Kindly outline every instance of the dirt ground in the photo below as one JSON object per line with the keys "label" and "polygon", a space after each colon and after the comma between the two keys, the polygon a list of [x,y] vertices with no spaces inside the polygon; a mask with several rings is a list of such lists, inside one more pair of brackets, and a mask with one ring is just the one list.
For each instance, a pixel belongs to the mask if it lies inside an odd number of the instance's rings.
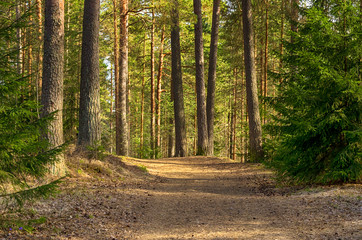
{"label": "dirt ground", "polygon": [[33,217],[46,216],[47,222],[36,226],[33,234],[13,229],[0,232],[0,239],[117,239],[269,239],[362,239],[362,186],[357,184],[339,186],[300,188],[276,187],[272,173],[257,164],[242,164],[219,158],[204,157],[173,158],[153,160],[129,159],[121,163],[117,157],[109,157],[103,162],[98,161],[87,163],[79,161],[71,167],[78,169],[62,186],[63,192],[56,198],[35,203],[22,213],[24,217]]}

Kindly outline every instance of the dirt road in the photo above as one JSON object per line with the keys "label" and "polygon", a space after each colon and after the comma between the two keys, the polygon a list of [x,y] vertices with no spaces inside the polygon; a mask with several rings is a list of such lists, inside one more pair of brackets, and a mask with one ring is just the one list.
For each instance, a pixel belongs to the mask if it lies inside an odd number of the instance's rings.
{"label": "dirt road", "polygon": [[126,237],[130,239],[272,239],[362,239],[361,189],[345,187],[323,188],[299,191],[284,188],[275,188],[270,172],[263,170],[259,165],[242,165],[218,158],[196,157],[189,158],[176,158],[156,160],[136,160],[135,164],[146,166],[150,174],[160,176],[162,182],[151,184],[148,188],[140,190],[147,194],[147,199],[143,207],[138,211],[143,213],[136,223],[132,225],[131,230]]}
{"label": "dirt road", "polygon": [[47,222],[35,225],[34,231],[30,234],[23,230],[17,230],[19,226],[0,230],[0,239],[74,240],[167,239],[205,239],[209,240],[250,239],[260,240],[305,239],[362,239],[362,189],[360,185],[352,185],[310,188],[301,190],[293,188],[277,188],[272,178],[272,173],[264,169],[261,165],[236,163],[226,159],[203,157],[177,158],[150,160],[130,159],[123,163],[118,157],[110,156],[103,161],[90,161],[71,156],[68,160],[68,168],[73,171],[72,177],[66,180],[62,186],[62,193],[57,197],[30,205],[20,213],[21,218],[33,219],[46,216]]}

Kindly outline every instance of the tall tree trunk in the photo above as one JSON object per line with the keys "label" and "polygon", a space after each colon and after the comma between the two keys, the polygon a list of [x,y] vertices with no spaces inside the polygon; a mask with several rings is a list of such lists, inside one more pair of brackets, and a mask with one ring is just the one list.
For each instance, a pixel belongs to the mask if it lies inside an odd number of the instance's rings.
{"label": "tall tree trunk", "polygon": [[120,25],[120,42],[119,69],[119,73],[118,106],[118,113],[119,122],[116,127],[117,128],[116,132],[117,144],[116,142],[117,151],[116,149],[118,155],[128,156],[129,152],[128,132],[127,105],[127,100],[128,68],[128,0],[121,0]]}
{"label": "tall tree trunk", "polygon": [[211,34],[210,52],[209,59],[208,81],[207,92],[207,116],[208,138],[208,151],[207,155],[214,155],[214,117],[215,93],[216,73],[217,51],[219,26],[220,6],[220,0],[214,0],[213,3],[212,29]]}
{"label": "tall tree trunk", "polygon": [[[36,81],[36,101],[38,104],[40,96],[42,73],[41,75],[42,67],[42,63],[43,61],[41,52],[42,50],[41,41],[42,43],[42,4],[41,0],[36,0],[37,13],[38,33],[38,40],[39,42],[37,54],[37,62]],[[38,114],[39,116],[39,111]]]}
{"label": "tall tree trunk", "polygon": [[252,161],[258,161],[262,160],[264,154],[262,146],[262,134],[260,118],[256,76],[255,66],[254,51],[254,38],[252,26],[252,17],[251,0],[242,0],[243,20],[244,53],[244,57],[246,78],[247,104],[248,107],[249,125],[250,156]]}
{"label": "tall tree trunk", "polygon": [[[299,0],[291,0],[291,31],[293,32],[297,32],[298,30],[298,25],[297,27],[298,21],[298,15],[299,13],[298,8]],[[292,34],[291,41],[294,42],[294,38]]]}
{"label": "tall tree trunk", "polygon": [[[22,73],[22,63],[23,59],[22,50],[22,30],[19,26],[16,31],[17,43],[18,54],[17,59],[17,72],[20,76]],[[21,2],[22,1],[18,0],[16,7],[16,17],[17,21],[19,21],[21,17]]]}
{"label": "tall tree trunk", "polygon": [[161,36],[161,41],[159,59],[158,73],[157,80],[157,106],[156,110],[157,120],[157,149],[161,151],[161,102],[162,84],[163,66],[164,58],[163,47],[164,49],[165,31],[165,24],[162,29]]}
{"label": "tall tree trunk", "polygon": [[142,80],[141,99],[141,114],[140,139],[140,145],[141,159],[143,156],[144,136],[144,97],[145,83],[146,65],[145,59],[146,51],[146,32],[144,36],[143,56],[143,71]]}
{"label": "tall tree trunk", "polygon": [[[265,0],[265,40],[264,59],[264,98],[268,97],[267,96],[267,83],[268,59],[268,9],[269,5],[268,0]],[[266,103],[264,99],[264,116],[263,121],[264,119],[264,125],[266,122],[266,112],[267,114],[266,107]]]}
{"label": "tall tree trunk", "polygon": [[150,139],[152,154],[152,158],[155,158],[155,120],[156,122],[155,113],[155,84],[154,71],[155,67],[154,54],[154,30],[155,26],[154,9],[154,1],[152,1],[152,14],[151,35],[151,67],[150,71],[151,75],[151,88],[150,92],[151,100],[150,98],[151,104],[151,129],[150,127],[151,133],[151,139]]}
{"label": "tall tree trunk", "polygon": [[[45,14],[44,37],[44,56],[42,90],[41,103],[43,107],[42,110],[42,116],[46,116],[55,111],[54,119],[48,125],[48,130],[45,136],[51,145],[51,146],[56,147],[63,144],[63,123],[62,119],[63,101],[63,84],[64,50],[64,0],[45,0]],[[58,162],[51,166],[51,173],[58,176],[65,176],[65,165],[64,158],[61,154],[58,158]]]}
{"label": "tall tree trunk", "polygon": [[[119,110],[118,106],[118,102],[119,98],[118,99],[119,87],[119,55],[118,34],[117,18],[118,10],[117,12],[118,6],[118,0],[113,0],[113,22],[114,40],[113,38],[114,44],[113,48],[114,60],[114,78],[115,94],[114,92],[115,98],[114,102],[115,104],[115,109],[116,115],[115,113],[116,132],[117,130],[117,126],[119,126],[119,117],[117,113]],[[117,133],[116,135],[116,146],[117,144]]]}
{"label": "tall tree trunk", "polygon": [[79,117],[79,126],[78,143],[79,147],[94,146],[99,143],[101,138],[100,121],[100,93],[99,70],[99,24],[100,4],[100,0],[84,0],[83,30],[82,45],[81,66],[80,98]]}
{"label": "tall tree trunk", "polygon": [[204,62],[203,39],[202,19],[201,4],[201,0],[194,0],[194,12],[197,17],[197,22],[195,25],[195,52],[196,74],[196,82],[197,104],[197,126],[198,132],[197,151],[197,155],[207,155],[208,137],[207,126],[206,103],[206,98],[204,78]]}
{"label": "tall tree trunk", "polygon": [[244,127],[245,129],[244,120],[244,104],[245,106],[244,95],[245,95],[244,92],[245,87],[244,82],[244,71],[242,71],[241,80],[241,98],[240,102],[241,108],[241,113],[240,119],[241,119],[240,123],[241,131],[241,145],[240,149],[241,153],[241,163],[244,163],[245,161],[245,152],[244,150],[245,143],[244,139],[245,139],[244,133],[245,135]]}
{"label": "tall tree trunk", "polygon": [[179,5],[178,0],[172,0],[173,4],[171,12],[171,19],[172,23],[171,28],[171,41],[172,63],[172,73],[171,73],[174,104],[174,110],[175,130],[176,140],[175,145],[176,147],[175,151],[175,155],[178,156],[183,157],[187,155],[187,143],[186,132],[185,115],[183,95],[182,77],[181,62],[180,40],[179,15]]}

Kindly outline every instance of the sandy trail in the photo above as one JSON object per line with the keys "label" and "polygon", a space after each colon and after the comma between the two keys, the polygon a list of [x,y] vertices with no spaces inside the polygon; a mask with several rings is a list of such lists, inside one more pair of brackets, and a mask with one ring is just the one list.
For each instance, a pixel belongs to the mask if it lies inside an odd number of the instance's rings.
{"label": "sandy trail", "polygon": [[192,157],[190,158],[174,158],[155,160],[134,160],[135,164],[146,166],[150,174],[160,176],[161,181],[139,190],[147,193],[147,199],[142,209],[143,213],[138,220],[132,227],[126,238],[131,239],[362,239],[361,202],[359,197],[362,189],[335,188],[320,189],[316,191],[306,192],[296,192],[296,190],[275,188],[270,172],[263,170],[259,165],[243,165],[218,158],[202,157]]}

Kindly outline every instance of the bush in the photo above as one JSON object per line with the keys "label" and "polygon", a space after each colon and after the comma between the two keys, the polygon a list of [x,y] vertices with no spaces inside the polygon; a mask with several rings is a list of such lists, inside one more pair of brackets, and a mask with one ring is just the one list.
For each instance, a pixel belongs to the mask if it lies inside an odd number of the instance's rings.
{"label": "bush", "polygon": [[350,3],[340,4],[331,4],[329,11],[314,6],[304,12],[305,22],[299,25],[299,32],[294,34],[294,42],[285,42],[286,52],[282,59],[285,68],[282,73],[274,74],[276,81],[282,79],[278,89],[278,96],[270,101],[271,105],[276,111],[273,117],[274,121],[266,127],[268,133],[276,137],[266,143],[272,160],[267,164],[275,169],[280,177],[287,180],[305,183],[332,183],[356,181],[361,179],[361,142],[362,138],[361,123],[361,63],[360,59],[362,55],[361,46],[361,30],[359,6]]}

